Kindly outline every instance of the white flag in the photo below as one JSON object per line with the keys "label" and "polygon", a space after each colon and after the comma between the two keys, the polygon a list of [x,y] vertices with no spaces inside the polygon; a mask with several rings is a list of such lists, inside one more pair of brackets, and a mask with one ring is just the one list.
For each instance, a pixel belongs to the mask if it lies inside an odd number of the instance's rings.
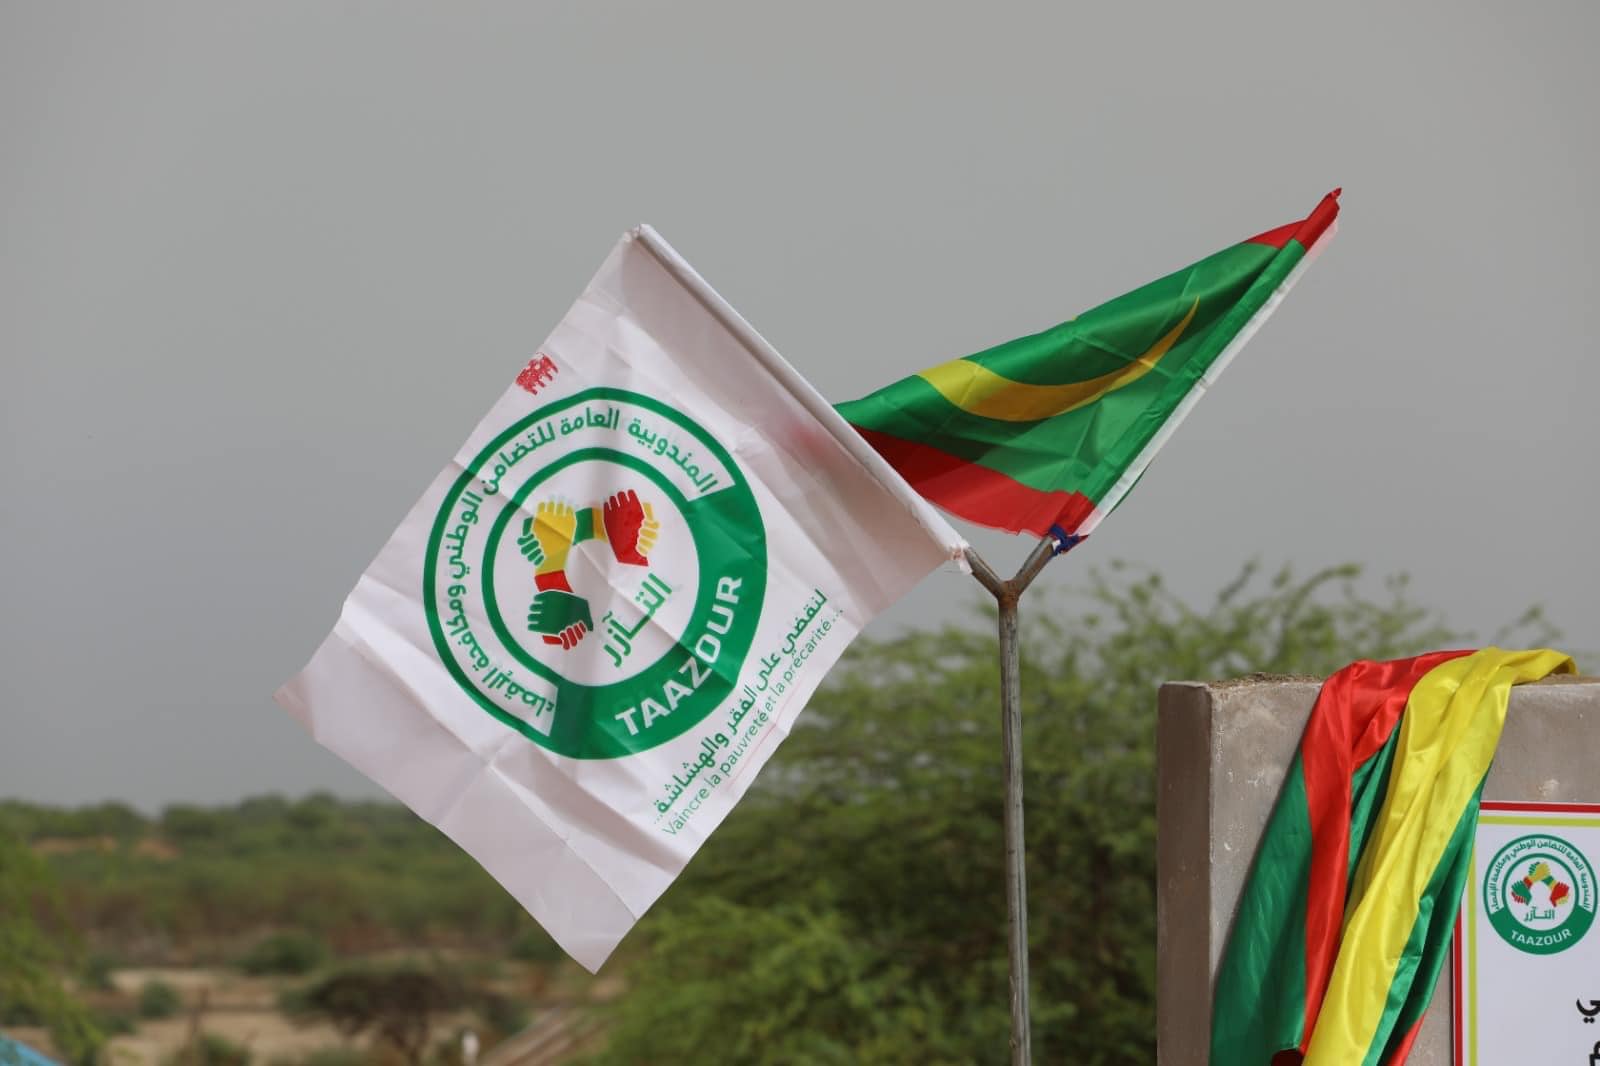
{"label": "white flag", "polygon": [[943,561],[960,559],[965,544],[728,305],[647,227],[624,237],[572,309],[415,506],[356,585],[331,635],[276,698],[322,742],[468,850],[583,966],[595,971],[751,784],[829,669],[864,625]]}

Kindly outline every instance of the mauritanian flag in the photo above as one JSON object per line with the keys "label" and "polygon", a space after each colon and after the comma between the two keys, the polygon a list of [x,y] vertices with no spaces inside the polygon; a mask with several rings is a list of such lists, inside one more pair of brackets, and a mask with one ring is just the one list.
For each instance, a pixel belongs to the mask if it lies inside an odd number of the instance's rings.
{"label": "mauritanian flag", "polygon": [[1308,217],[1255,236],[1046,331],[931,368],[838,408],[840,412],[922,495],[953,514],[987,527],[1054,537],[1064,547],[1087,535],[1124,497],[1187,413],[1278,304],[1324,242],[1332,236],[1338,209],[1336,189]]}
{"label": "mauritanian flag", "polygon": [[[331,634],[277,699],[323,743],[446,833],[496,877],[578,962],[595,970],[749,788],[833,663],[867,622],[943,562],[961,559],[966,543],[655,233],[644,227],[622,239],[560,324],[439,472],[351,592]],[[439,389],[457,388],[453,353],[438,358]]]}
{"label": "mauritanian flag", "polygon": [[1217,978],[1209,1060],[1213,1066],[1391,1066],[1405,1062],[1446,955],[1468,872],[1481,791],[1503,727],[1511,686],[1575,669],[1571,658],[1552,650],[1508,651],[1490,647],[1476,652],[1449,651],[1389,662],[1358,661],[1328,678],[1319,695],[1246,882]]}

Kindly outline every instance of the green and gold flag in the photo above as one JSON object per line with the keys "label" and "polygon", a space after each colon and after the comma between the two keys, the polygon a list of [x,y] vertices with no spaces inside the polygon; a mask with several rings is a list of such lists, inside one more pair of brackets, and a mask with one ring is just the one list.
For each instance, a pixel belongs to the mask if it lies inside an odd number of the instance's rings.
{"label": "green and gold flag", "polygon": [[1338,206],[1336,189],[1307,217],[1239,243],[1040,334],[1024,337],[906,378],[861,399],[839,405],[838,410],[918,492],[950,513],[988,527],[1055,537],[1063,548],[1088,534],[1121,500],[1196,401],[1276,306],[1316,251],[1333,233]]}

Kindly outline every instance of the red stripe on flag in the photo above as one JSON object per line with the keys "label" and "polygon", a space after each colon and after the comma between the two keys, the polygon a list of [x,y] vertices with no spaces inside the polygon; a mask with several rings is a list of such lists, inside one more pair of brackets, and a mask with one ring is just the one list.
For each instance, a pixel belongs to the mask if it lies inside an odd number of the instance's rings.
{"label": "red stripe on flag", "polygon": [[1292,239],[1308,250],[1334,221],[1339,211],[1338,198],[1343,189],[1335,189],[1322,200],[1310,215],[1304,219],[1284,225],[1251,238],[1243,243],[1258,243],[1281,249]]}
{"label": "red stripe on flag", "polygon": [[950,513],[982,525],[1014,533],[1026,531],[1042,538],[1050,535],[1054,525],[1071,535],[1094,508],[1093,501],[1079,492],[1037,490],[999,472],[950,455],[938,449],[854,425],[856,431],[898,471],[918,493]]}
{"label": "red stripe on flag", "polygon": [[[1453,934],[1453,959],[1452,998],[1454,1029],[1454,1047],[1457,1052],[1456,1061],[1460,1061],[1465,1044],[1464,1039],[1463,973],[1464,957],[1462,918],[1459,911]],[[1485,803],[1480,803],[1480,814]]]}
{"label": "red stripe on flag", "polygon": [[1485,800],[1480,803],[1480,811],[1523,812],[1577,814],[1585,813],[1600,814],[1600,804],[1541,801],[1535,802]]}
{"label": "red stripe on flag", "polygon": [[1381,749],[1402,716],[1411,690],[1424,675],[1442,663],[1471,653],[1463,649],[1386,662],[1358,661],[1332,675],[1323,687],[1299,745],[1312,841],[1306,908],[1306,1014],[1301,1051],[1308,1045],[1337,955],[1349,879],[1352,778],[1356,769]]}
{"label": "red stripe on flag", "polygon": [[1420,1032],[1423,1019],[1419,1017],[1397,1046],[1393,1055],[1383,1066],[1402,1066],[1406,1062],[1412,1048]]}

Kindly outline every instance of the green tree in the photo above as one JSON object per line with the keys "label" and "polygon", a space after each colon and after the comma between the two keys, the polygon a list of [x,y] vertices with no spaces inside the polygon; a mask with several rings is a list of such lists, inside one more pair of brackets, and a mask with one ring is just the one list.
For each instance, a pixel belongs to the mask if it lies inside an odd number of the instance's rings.
{"label": "green tree", "polygon": [[327,975],[282,1004],[291,1014],[328,1021],[347,1038],[366,1032],[398,1053],[406,1063],[422,1063],[434,1022],[441,1013],[462,1008],[472,1001],[471,991],[454,975],[411,966],[384,968],[350,968]]}
{"label": "green tree", "polygon": [[102,1039],[87,1011],[64,987],[61,977],[77,963],[76,938],[63,913],[57,890],[47,868],[7,826],[0,823],[0,1015],[0,1023],[31,1023],[45,1026],[60,1053],[72,1063],[91,1062]]}
{"label": "green tree", "polygon": [[[607,1008],[610,1036],[602,1064],[691,1060],[709,1053],[737,1063],[1003,1063],[1009,1031],[996,650],[991,628],[952,627],[857,645],[745,801],[647,920],[626,972],[630,992]],[[1374,600],[1360,591],[1357,567],[1330,568],[1304,579],[1249,567],[1205,608],[1189,606],[1152,573],[1117,567],[1094,576],[1080,603],[1025,602],[1023,676],[1034,1039],[1038,1061],[1091,1065],[1153,1062],[1155,939],[1154,701],[1158,684],[1169,679],[1229,677],[1254,672],[1325,674],[1356,657],[1395,657],[1459,641],[1394,578]]]}

